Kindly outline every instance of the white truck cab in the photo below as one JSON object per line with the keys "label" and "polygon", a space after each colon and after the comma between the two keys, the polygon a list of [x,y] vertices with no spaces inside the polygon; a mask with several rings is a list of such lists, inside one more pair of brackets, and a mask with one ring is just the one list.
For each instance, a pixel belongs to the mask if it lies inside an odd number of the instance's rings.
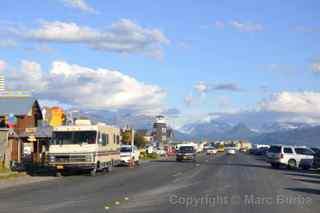
{"label": "white truck cab", "polygon": [[51,143],[49,147],[48,156],[48,164],[56,170],[57,175],[61,175],[61,172],[65,170],[90,170],[91,175],[95,175],[96,171],[101,170],[111,171],[113,166],[118,164],[120,160],[120,129],[113,126],[110,126],[103,124],[92,125],[91,123],[81,122],[76,123],[75,125],[67,126],[61,126],[53,128],[53,134]]}

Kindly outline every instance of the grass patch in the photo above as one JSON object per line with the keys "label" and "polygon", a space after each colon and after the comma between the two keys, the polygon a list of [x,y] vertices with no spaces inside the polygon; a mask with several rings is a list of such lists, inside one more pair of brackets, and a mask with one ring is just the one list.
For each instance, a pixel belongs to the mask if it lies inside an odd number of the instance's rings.
{"label": "grass patch", "polygon": [[13,178],[16,177],[24,176],[27,174],[24,172],[14,172],[6,168],[0,168],[0,180]]}
{"label": "grass patch", "polygon": [[6,173],[10,172],[10,170],[6,168],[1,168],[0,166],[0,175],[2,173]]}
{"label": "grass patch", "polygon": [[141,160],[155,160],[160,159],[160,156],[158,154],[154,153],[149,153],[151,154],[147,153],[149,154],[144,154],[141,156],[140,157]]}

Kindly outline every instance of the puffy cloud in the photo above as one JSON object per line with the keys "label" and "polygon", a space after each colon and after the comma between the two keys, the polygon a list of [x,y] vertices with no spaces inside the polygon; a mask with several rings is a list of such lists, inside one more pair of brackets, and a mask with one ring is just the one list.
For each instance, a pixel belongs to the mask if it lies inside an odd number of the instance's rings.
{"label": "puffy cloud", "polygon": [[[272,95],[268,98],[257,103],[257,107],[245,110],[232,110],[224,112],[217,112],[209,113],[209,116],[216,120],[230,123],[235,124],[240,123],[244,123],[252,128],[259,129],[264,129],[264,125],[269,124],[287,122],[301,123],[305,123],[313,125],[320,125],[320,93],[307,91],[303,92],[291,92],[286,91],[278,93]],[[225,109],[226,106],[221,105]]]}
{"label": "puffy cloud", "polygon": [[102,31],[85,26],[80,26],[72,22],[65,22],[53,21],[55,22],[42,21],[39,28],[33,29],[26,29],[16,28],[10,29],[10,33],[24,39],[35,40],[43,42],[55,42],[74,43],[85,44],[90,48],[97,50],[122,53],[143,53],[147,55],[152,55],[158,57],[162,54],[161,45],[163,44],[168,45],[170,42],[162,32],[158,29],[143,28],[129,19],[122,19],[112,24],[107,30]]}
{"label": "puffy cloud", "polygon": [[316,92],[288,92],[285,91],[272,95],[271,98],[261,101],[259,105],[261,109],[262,110],[278,112],[305,113],[308,114],[320,114],[320,93]]}
{"label": "puffy cloud", "polygon": [[214,22],[214,26],[217,28],[222,28],[229,27],[237,30],[241,32],[258,32],[263,31],[264,27],[260,24],[249,22],[243,22],[235,20],[228,22],[218,20]]}
{"label": "puffy cloud", "polygon": [[47,89],[47,85],[48,83],[45,78],[42,71],[41,65],[35,62],[26,60],[22,60],[21,63],[20,73],[15,77],[22,82],[30,88],[36,92],[39,92],[44,91]]}
{"label": "puffy cloud", "polygon": [[61,61],[54,61],[49,72],[43,72],[40,65],[36,62],[22,61],[20,70],[15,76],[16,81],[20,80],[31,87],[38,98],[55,101],[81,108],[95,109],[118,110],[129,109],[138,113],[147,114],[157,114],[163,111],[163,100],[167,94],[161,88],[155,85],[149,85],[139,81],[118,71],[103,69],[93,69]]}
{"label": "puffy cloud", "polygon": [[0,72],[6,69],[7,67],[7,63],[3,60],[0,59]]}
{"label": "puffy cloud", "polygon": [[95,9],[88,5],[88,3],[84,0],[62,0],[65,5],[72,8],[78,9],[84,12],[94,13],[98,12]]}
{"label": "puffy cloud", "polygon": [[232,91],[234,92],[241,91],[241,89],[237,84],[233,83],[227,83],[211,85],[206,83],[207,82],[199,81],[194,87],[197,92],[201,94],[204,94],[211,91]]}
{"label": "puffy cloud", "polygon": [[210,87],[210,86],[205,83],[206,82],[201,81],[197,83],[196,83],[194,87],[194,88],[197,92],[202,93],[200,94],[207,93],[209,91]]}

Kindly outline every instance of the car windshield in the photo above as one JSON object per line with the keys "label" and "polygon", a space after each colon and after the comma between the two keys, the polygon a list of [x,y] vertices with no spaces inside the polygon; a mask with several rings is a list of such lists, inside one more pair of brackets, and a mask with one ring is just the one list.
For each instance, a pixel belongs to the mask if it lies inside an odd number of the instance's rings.
{"label": "car windshield", "polygon": [[132,151],[131,147],[121,147],[120,150],[120,152],[131,152]]}
{"label": "car windshield", "polygon": [[308,149],[304,148],[295,148],[295,150],[297,154],[308,155],[314,155],[314,152]]}
{"label": "car windshield", "polygon": [[271,153],[281,153],[281,147],[279,146],[271,146],[268,151]]}
{"label": "car windshield", "polygon": [[182,152],[186,152],[184,153],[190,152],[194,152],[194,148],[191,146],[184,146],[180,147],[179,151]]}
{"label": "car windshield", "polygon": [[320,154],[320,148],[311,148],[311,150],[317,154]]}
{"label": "car windshield", "polygon": [[53,135],[53,144],[59,145],[74,144],[81,144],[85,143],[90,144],[95,144],[96,142],[97,132],[95,131],[62,131],[60,132],[54,132]]}

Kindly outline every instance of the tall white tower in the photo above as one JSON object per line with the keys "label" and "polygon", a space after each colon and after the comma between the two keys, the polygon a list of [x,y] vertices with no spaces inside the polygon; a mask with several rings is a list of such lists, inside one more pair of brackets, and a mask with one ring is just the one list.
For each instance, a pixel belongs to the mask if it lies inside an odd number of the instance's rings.
{"label": "tall white tower", "polygon": [[5,77],[0,75],[0,92],[4,92],[5,90]]}

